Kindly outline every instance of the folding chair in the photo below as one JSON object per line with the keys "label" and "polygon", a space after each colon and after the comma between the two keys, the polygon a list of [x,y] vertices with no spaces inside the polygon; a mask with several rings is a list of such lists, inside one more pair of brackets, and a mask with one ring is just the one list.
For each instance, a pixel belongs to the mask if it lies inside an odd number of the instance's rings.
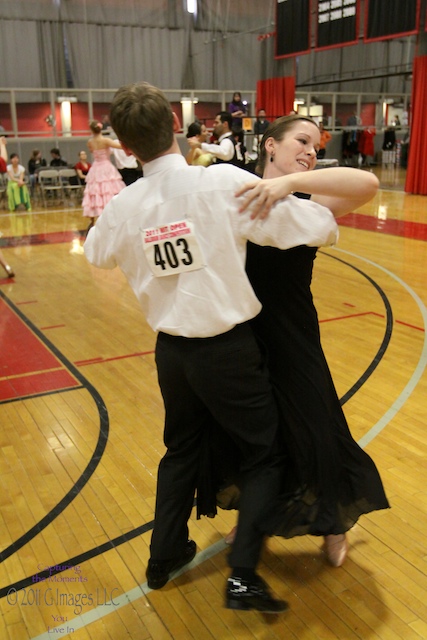
{"label": "folding chair", "polygon": [[83,193],[83,186],[80,182],[78,175],[75,169],[59,169],[59,175],[63,190],[64,198],[68,197],[71,198],[73,193],[75,193],[81,197],[82,197]]}
{"label": "folding chair", "polygon": [[58,170],[54,169],[47,169],[45,170],[41,170],[38,175],[39,181],[39,185],[42,196],[43,206],[47,207],[49,202],[52,204],[57,204],[64,199],[63,189]]}

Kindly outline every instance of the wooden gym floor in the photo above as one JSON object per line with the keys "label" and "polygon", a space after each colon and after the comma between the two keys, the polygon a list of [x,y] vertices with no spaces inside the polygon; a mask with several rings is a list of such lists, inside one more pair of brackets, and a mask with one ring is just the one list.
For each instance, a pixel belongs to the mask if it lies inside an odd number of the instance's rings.
{"label": "wooden gym floor", "polygon": [[313,289],[321,323],[323,344],[353,435],[378,464],[392,509],[362,517],[349,535],[351,549],[343,568],[330,568],[321,552],[321,539],[306,536],[288,540],[270,538],[265,545],[260,570],[277,595],[289,601],[290,611],[278,617],[224,610],[223,591],[228,571],[223,537],[235,523],[235,513],[220,512],[215,519],[190,520],[190,531],[198,546],[196,560],[162,590],[151,593],[145,582],[155,495],[157,465],[163,453],[162,432],[163,408],[157,385],[153,353],[155,337],[146,324],[131,291],[120,271],[106,272],[90,267],[81,251],[85,222],[78,206],[35,208],[32,214],[0,212],[1,248],[17,275],[11,280],[0,276],[0,638],[7,640],[44,640],[55,637],[77,640],[249,639],[324,640],[425,640],[427,636],[427,432],[426,428],[427,364],[427,199],[398,191],[400,175],[385,171],[382,180],[385,187],[370,204],[342,219],[338,247],[320,251],[316,262]]}

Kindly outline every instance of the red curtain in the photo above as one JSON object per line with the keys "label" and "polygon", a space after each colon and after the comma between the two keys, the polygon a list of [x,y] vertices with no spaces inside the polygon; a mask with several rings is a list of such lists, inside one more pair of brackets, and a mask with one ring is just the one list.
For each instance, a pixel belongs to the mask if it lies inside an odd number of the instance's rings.
{"label": "red curtain", "polygon": [[262,80],[257,82],[257,110],[264,108],[268,119],[273,120],[278,117],[289,114],[293,107],[295,96],[295,78],[292,76]]}
{"label": "red curtain", "polygon": [[427,195],[427,129],[426,125],[427,103],[427,56],[414,57],[413,68],[410,139],[407,172],[405,187],[405,192],[416,194]]}

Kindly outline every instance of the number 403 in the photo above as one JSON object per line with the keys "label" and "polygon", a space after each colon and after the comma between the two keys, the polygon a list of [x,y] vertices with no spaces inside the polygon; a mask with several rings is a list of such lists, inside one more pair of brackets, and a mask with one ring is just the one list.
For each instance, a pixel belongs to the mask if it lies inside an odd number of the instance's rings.
{"label": "number 403", "polygon": [[175,245],[172,241],[167,241],[161,244],[154,244],[154,260],[155,264],[165,270],[168,268],[176,269],[182,264],[188,266],[193,263],[193,258],[188,246],[188,244],[185,238],[181,238],[175,241]]}

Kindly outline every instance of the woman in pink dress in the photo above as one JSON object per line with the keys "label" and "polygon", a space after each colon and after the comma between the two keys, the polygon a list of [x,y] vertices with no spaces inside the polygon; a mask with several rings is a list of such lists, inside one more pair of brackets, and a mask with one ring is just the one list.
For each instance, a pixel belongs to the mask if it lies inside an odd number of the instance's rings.
{"label": "woman in pink dress", "polygon": [[88,229],[92,227],[96,220],[101,214],[104,208],[114,195],[118,193],[126,186],[122,179],[120,174],[110,160],[111,148],[122,148],[120,142],[102,135],[102,123],[95,121],[91,121],[89,125],[93,135],[88,141],[87,145],[93,156],[93,162],[89,171],[86,177],[86,184],[82,203],[83,211],[83,216],[88,217],[91,219]]}

